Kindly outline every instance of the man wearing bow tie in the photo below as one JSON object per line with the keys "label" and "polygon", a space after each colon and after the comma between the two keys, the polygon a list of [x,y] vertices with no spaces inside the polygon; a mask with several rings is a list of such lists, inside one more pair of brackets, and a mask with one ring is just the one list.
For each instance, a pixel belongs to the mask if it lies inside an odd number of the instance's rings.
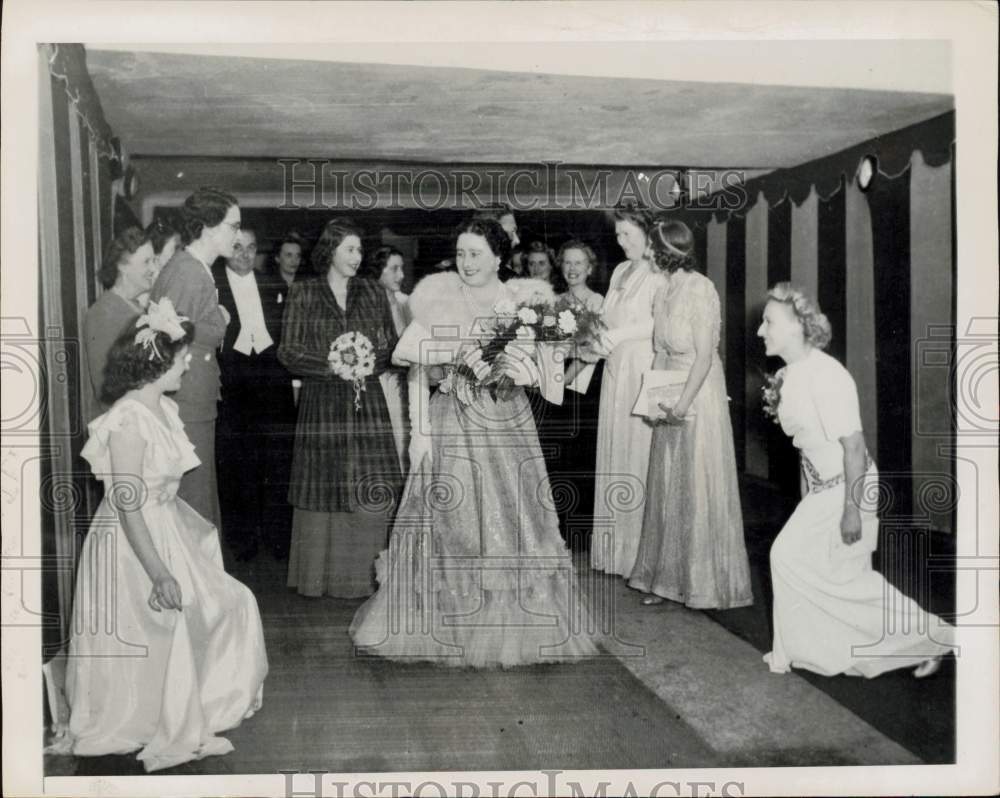
{"label": "man wearing bow tie", "polygon": [[218,358],[222,374],[222,396],[217,427],[217,441],[223,526],[229,550],[241,561],[253,558],[263,543],[279,558],[287,556],[291,517],[287,493],[295,417],[290,375],[276,358],[281,335],[284,299],[287,289],[283,281],[271,275],[254,271],[257,244],[255,231],[243,227],[238,234],[231,259],[213,270],[221,306],[226,308],[233,319],[228,326]]}

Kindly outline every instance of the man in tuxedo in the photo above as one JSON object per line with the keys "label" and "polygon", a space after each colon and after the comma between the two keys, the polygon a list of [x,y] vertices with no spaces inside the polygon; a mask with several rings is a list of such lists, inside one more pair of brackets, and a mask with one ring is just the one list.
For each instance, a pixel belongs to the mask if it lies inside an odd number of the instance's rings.
{"label": "man in tuxedo", "polygon": [[254,271],[257,244],[255,231],[243,227],[238,234],[231,258],[213,268],[219,303],[232,316],[218,357],[222,380],[222,396],[217,427],[217,443],[223,523],[227,545],[238,560],[252,559],[263,544],[278,558],[287,557],[290,535],[291,512],[287,495],[295,421],[291,377],[277,359],[287,288],[283,281],[273,275]]}

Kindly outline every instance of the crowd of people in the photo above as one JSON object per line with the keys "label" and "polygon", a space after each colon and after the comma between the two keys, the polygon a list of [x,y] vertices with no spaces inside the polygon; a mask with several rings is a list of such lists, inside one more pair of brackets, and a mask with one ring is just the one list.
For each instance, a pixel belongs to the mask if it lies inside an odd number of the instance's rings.
{"label": "crowd of people", "polygon": [[[71,655],[66,689],[72,709],[65,747],[81,755],[135,751],[150,770],[228,749],[219,735],[260,708],[267,661],[256,600],[223,566],[223,549],[243,560],[264,548],[288,562],[287,585],[305,597],[364,598],[349,631],[360,654],[470,668],[579,660],[599,652],[571,549],[586,540],[592,569],[625,579],[646,606],[672,601],[698,609],[740,608],[753,602],[724,372],[718,353],[721,313],[718,292],[697,266],[693,233],[683,222],[631,207],[614,213],[615,235],[624,255],[602,296],[593,246],[575,237],[555,251],[542,241],[521,242],[512,210],[474,214],[454,233],[454,258],[404,296],[405,256],[387,245],[365,256],[362,229],[345,217],[329,220],[304,263],[304,241],[290,234],[275,247],[274,269],[260,271],[255,232],[243,226],[236,197],[208,187],[188,197],[176,224],[124,230],[110,244],[100,275],[107,290],[86,315],[89,381],[101,408],[83,453],[107,492],[84,548],[78,577],[71,654],[99,654],[99,625],[81,622],[87,613],[111,613],[151,651],[142,663]],[[939,635],[931,641],[907,621],[923,610],[887,583],[870,563],[877,536],[877,469],[866,449],[854,381],[844,367],[822,351],[832,332],[814,300],[785,282],[769,292],[759,333],[767,354],[784,360],[774,414],[802,455],[802,499],[772,547],[774,641],[766,662],[775,673],[798,667],[824,674],[874,675],[901,666],[928,677],[953,646],[952,628],[932,616],[920,626]],[[482,367],[472,355],[500,306],[553,302],[599,314],[601,322],[560,361],[561,403],[546,403],[544,368],[508,349],[495,362],[511,391],[465,394],[455,386],[456,369]],[[352,383],[330,368],[331,343],[357,333],[371,343],[371,369]],[[676,392],[640,413],[636,401],[659,372],[676,374]],[[121,601],[110,607],[90,602],[109,572],[97,563],[110,549]]]}

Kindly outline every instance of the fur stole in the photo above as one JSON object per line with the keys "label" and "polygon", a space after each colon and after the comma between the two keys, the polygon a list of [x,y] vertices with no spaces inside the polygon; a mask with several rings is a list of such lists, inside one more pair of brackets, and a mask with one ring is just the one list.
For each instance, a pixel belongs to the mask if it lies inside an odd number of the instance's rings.
{"label": "fur stole", "polygon": [[[466,301],[462,288],[463,284],[461,277],[454,272],[427,275],[416,285],[409,299],[409,309],[413,319],[429,330],[441,325],[459,325],[464,332],[470,327],[473,320],[473,312]],[[532,278],[520,278],[504,282],[497,298],[506,298],[518,304],[528,302],[553,302],[555,298],[551,284],[546,281]]]}

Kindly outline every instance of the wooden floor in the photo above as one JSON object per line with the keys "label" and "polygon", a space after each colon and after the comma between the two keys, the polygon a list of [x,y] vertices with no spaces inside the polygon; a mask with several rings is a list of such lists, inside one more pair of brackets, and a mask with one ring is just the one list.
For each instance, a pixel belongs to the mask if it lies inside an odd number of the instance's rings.
{"label": "wooden floor", "polygon": [[[756,602],[751,609],[714,613],[695,612],[669,603],[663,608],[639,608],[637,595],[609,576],[604,589],[614,591],[633,642],[648,645],[644,662],[605,656],[569,665],[534,666],[506,671],[463,671],[419,663],[402,664],[355,656],[346,630],[360,601],[303,598],[284,586],[287,565],[261,553],[254,561],[233,566],[233,573],[254,591],[262,611],[270,667],[262,711],[227,735],[236,751],[162,771],[162,775],[257,773],[320,770],[332,773],[473,770],[692,768],[749,765],[897,764],[954,761],[954,665],[950,663],[935,679],[917,685],[907,673],[889,674],[873,681],[843,677],[769,677],[758,656],[769,643],[766,543],[750,544]],[[143,772],[133,754],[90,758],[46,757],[46,775],[137,775]],[[762,536],[748,526],[748,543]],[[809,737],[812,725],[827,730]]]}

